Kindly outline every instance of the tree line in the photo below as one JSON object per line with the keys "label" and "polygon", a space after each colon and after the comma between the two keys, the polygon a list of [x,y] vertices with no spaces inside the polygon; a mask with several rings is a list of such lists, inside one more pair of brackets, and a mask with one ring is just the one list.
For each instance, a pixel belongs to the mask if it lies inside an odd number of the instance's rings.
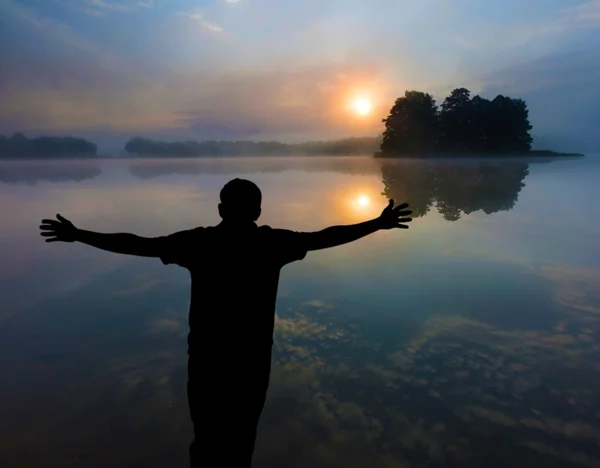
{"label": "tree line", "polygon": [[171,142],[157,141],[139,137],[134,137],[125,144],[125,151],[130,154],[149,156],[178,156],[182,157],[195,156],[280,156],[303,155],[356,155],[373,154],[379,146],[381,139],[377,137],[358,137],[329,141],[319,141],[290,144],[274,141],[222,141],[212,140],[199,142],[192,140],[180,142]]}
{"label": "tree line", "polygon": [[[457,156],[468,154],[485,154],[555,156],[559,154],[548,151],[531,151],[532,138],[530,134],[532,127],[529,121],[529,112],[525,101],[501,95],[489,100],[477,95],[471,98],[471,92],[465,88],[457,88],[450,93],[439,107],[432,95],[419,91],[406,91],[404,95],[396,100],[388,116],[384,119],[385,129],[380,137],[347,138],[333,141],[318,141],[290,144],[274,141],[197,141],[193,140],[170,142],[160,141],[139,137],[132,138],[124,146],[125,152],[132,155],[165,157],[169,156],[184,157],[322,155],[355,155],[374,154],[378,156],[422,156],[432,154],[443,154]],[[18,132],[9,137],[0,135],[0,156],[79,156],[96,154],[96,145],[80,138],[64,137],[41,137],[30,139]]]}
{"label": "tree line", "polygon": [[[165,157],[208,157],[231,156],[283,156],[306,155],[359,155],[372,154],[380,147],[381,137],[354,137],[329,141],[312,141],[295,144],[290,144],[274,141],[219,141],[215,140],[201,141],[190,140],[184,141],[167,142],[138,137],[134,137],[127,142],[124,147],[125,152],[131,155]],[[45,157],[90,156],[97,154],[97,145],[86,140],[72,137],[48,137],[44,136],[30,139],[19,131],[10,136],[0,135],[0,157]]]}
{"label": "tree line", "polygon": [[385,126],[379,155],[421,155],[427,153],[472,153],[491,154],[529,153],[533,140],[530,134],[532,127],[529,121],[529,112],[525,101],[500,95],[490,101],[478,95],[471,98],[471,92],[465,88],[456,88],[449,94],[439,108],[431,94],[418,91],[406,91],[404,95],[396,100],[387,118],[383,119]]}
{"label": "tree line", "polygon": [[70,156],[75,157],[96,155],[97,149],[95,144],[80,138],[68,137],[48,137],[44,136],[30,139],[20,132],[17,132],[10,136],[0,135],[0,157],[59,157]]}

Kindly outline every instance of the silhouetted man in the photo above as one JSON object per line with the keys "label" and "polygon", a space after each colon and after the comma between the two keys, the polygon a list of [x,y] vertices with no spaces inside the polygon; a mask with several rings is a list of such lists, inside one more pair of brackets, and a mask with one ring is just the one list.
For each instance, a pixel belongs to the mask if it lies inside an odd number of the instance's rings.
{"label": "silhouetted man", "polygon": [[280,272],[284,265],[304,258],[308,252],[349,243],[382,229],[407,228],[410,212],[405,204],[394,207],[393,199],[378,218],[355,225],[335,226],[316,232],[297,232],[256,225],[261,212],[261,192],[255,184],[246,180],[234,179],[222,187],[218,209],[223,222],[213,227],[199,227],[162,237],[146,238],[124,233],[106,234],[82,230],[60,215],[54,220],[44,219],[40,227],[47,242],[81,242],[100,249],[117,253],[160,258],[164,264],[175,264],[188,269],[192,278],[188,344],[188,399],[195,437],[190,447],[191,467],[225,464],[238,468],[250,466],[255,442],[257,424],[264,405],[269,380],[276,297]]}

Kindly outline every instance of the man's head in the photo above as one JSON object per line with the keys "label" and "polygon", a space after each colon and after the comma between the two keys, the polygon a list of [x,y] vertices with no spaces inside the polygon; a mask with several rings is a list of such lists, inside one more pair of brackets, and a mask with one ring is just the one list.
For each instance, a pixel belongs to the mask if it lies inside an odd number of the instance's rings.
{"label": "man's head", "polygon": [[261,207],[262,195],[260,190],[257,185],[248,180],[236,178],[225,184],[220,193],[220,203],[218,207],[220,216],[224,221],[239,222],[253,222],[257,220],[261,213]]}

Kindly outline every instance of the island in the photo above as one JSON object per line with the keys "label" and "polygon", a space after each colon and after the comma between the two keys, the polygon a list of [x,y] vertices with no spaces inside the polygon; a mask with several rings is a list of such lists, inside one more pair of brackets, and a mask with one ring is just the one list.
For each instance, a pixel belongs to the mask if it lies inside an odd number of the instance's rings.
{"label": "island", "polygon": [[93,157],[97,155],[97,145],[84,139],[71,137],[55,137],[43,136],[29,139],[22,132],[17,132],[8,137],[0,134],[0,158],[10,159],[13,158],[23,159],[32,158],[38,158]]}
{"label": "island", "polygon": [[465,88],[457,88],[450,93],[439,108],[431,94],[419,91],[407,90],[404,95],[396,100],[388,115],[383,121],[385,126],[379,150],[375,153],[375,157],[411,157],[450,158],[525,157],[553,157],[584,156],[578,153],[559,153],[547,150],[531,150],[533,139],[530,133],[532,126],[529,120],[529,111],[524,100],[498,95],[491,101],[478,95],[471,97],[471,92]]}
{"label": "island", "polygon": [[275,141],[220,141],[212,140],[199,142],[192,140],[181,142],[170,142],[156,141],[139,137],[134,137],[125,144],[125,151],[129,154],[137,156],[154,157],[192,157],[205,156],[209,157],[230,156],[341,156],[373,154],[381,144],[381,137],[354,137],[329,141],[316,141],[293,144],[288,144]]}

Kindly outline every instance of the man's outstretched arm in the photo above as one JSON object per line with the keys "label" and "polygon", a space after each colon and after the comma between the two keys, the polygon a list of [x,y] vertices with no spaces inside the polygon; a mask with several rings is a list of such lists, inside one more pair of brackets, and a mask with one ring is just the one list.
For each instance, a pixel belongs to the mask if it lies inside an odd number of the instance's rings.
{"label": "man's outstretched arm", "polygon": [[133,234],[124,233],[108,234],[100,233],[78,229],[68,220],[58,214],[57,220],[43,219],[40,227],[42,236],[46,238],[46,242],[80,242],[106,251],[123,254],[150,257],[158,257],[160,254],[160,248],[158,239],[141,237]]}
{"label": "man's outstretched arm", "polygon": [[413,220],[409,216],[413,212],[406,209],[409,204],[402,204],[394,207],[394,201],[390,200],[388,205],[379,217],[362,223],[351,225],[333,226],[320,231],[306,234],[306,246],[307,250],[319,250],[349,243],[357,240],[375,232],[383,229],[387,230],[396,228],[405,229],[409,229],[407,224]]}

